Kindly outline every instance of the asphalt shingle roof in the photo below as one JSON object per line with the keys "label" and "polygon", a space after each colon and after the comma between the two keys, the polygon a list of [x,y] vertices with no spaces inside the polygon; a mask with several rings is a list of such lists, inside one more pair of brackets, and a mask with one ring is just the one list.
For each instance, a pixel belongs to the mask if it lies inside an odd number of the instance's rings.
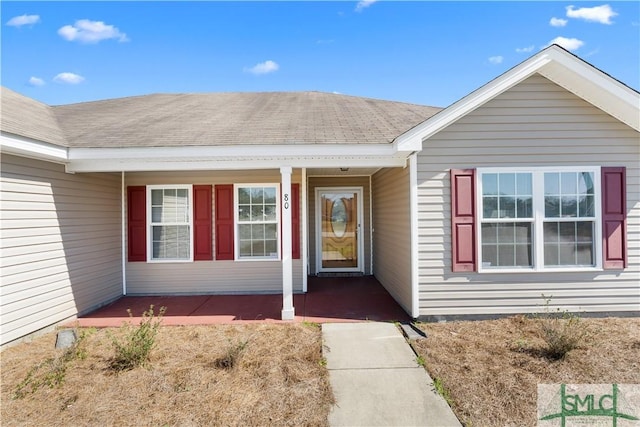
{"label": "asphalt shingle roof", "polygon": [[[263,92],[257,93],[163,94],[156,94],[49,107],[31,100],[23,105],[42,113],[52,112],[64,138],[62,145],[73,147],[151,147],[275,144],[335,144],[346,143],[363,144],[390,143],[399,135],[439,112],[439,108],[335,94],[315,92]],[[5,131],[20,134],[19,122]],[[23,125],[28,130],[34,127],[32,122]],[[3,93],[3,111],[5,107],[5,94]],[[47,141],[60,144],[47,137]]]}
{"label": "asphalt shingle roof", "polygon": [[41,141],[43,141],[62,146],[68,146],[53,112],[52,107],[20,94],[4,87],[0,87],[1,92],[0,129],[6,132]]}

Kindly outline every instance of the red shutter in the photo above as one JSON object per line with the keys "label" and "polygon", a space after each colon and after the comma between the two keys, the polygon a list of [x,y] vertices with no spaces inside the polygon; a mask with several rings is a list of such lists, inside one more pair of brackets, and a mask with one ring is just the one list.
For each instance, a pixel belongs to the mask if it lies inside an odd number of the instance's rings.
{"label": "red shutter", "polygon": [[469,272],[476,271],[475,226],[475,169],[457,170],[452,169],[450,173],[451,185],[452,249],[452,272]]}
{"label": "red shutter", "polygon": [[147,249],[146,228],[146,186],[131,186],[127,188],[128,236],[128,261],[132,262],[147,261],[146,251]]}
{"label": "red shutter", "polygon": [[601,169],[602,203],[602,221],[603,243],[603,269],[624,269],[627,265],[626,230],[626,196],[625,192],[626,178],[625,167],[604,167]]}
{"label": "red shutter", "polygon": [[292,232],[291,234],[292,238],[292,259],[300,259],[300,184],[291,184],[291,210]]}
{"label": "red shutter", "polygon": [[193,206],[194,224],[194,261],[207,260],[213,260],[212,243],[212,185],[193,185],[193,196],[194,202]]}
{"label": "red shutter", "polygon": [[233,185],[215,185],[215,227],[216,257],[217,260],[234,260],[234,192]]}

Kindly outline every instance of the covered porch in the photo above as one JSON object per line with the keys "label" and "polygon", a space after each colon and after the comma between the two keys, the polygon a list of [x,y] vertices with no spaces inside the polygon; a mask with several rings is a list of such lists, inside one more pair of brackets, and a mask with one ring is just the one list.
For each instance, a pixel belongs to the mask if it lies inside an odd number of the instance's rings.
{"label": "covered porch", "polygon": [[[106,306],[80,317],[69,324],[84,327],[116,327],[127,321],[139,322],[143,312],[153,305],[157,314],[160,307],[167,307],[162,324],[172,325],[236,324],[258,322],[276,323],[281,322],[282,294],[255,294],[253,295],[204,295],[182,296],[125,296]],[[294,321],[324,323],[333,322],[386,321],[410,321],[409,316],[378,281],[372,276],[357,277],[308,277],[308,292],[294,295],[294,304],[296,311]],[[131,310],[133,318],[128,315],[127,309]]]}
{"label": "covered porch", "polygon": [[[240,317],[244,320],[253,318],[291,320],[316,317],[306,309],[298,313],[307,300],[299,296],[310,291],[307,278],[326,275],[373,276],[410,317],[418,317],[416,234],[416,147],[403,145],[397,140],[390,144],[354,144],[339,149],[322,145],[251,147],[204,147],[162,148],[132,152],[126,148],[84,150],[67,167],[68,172],[120,172],[121,190],[121,249],[122,295],[129,297],[189,296],[185,304],[203,304],[207,300],[193,295],[253,294],[270,301],[265,295],[280,293],[280,315],[251,312]],[[376,313],[363,313],[352,320],[372,317]]]}

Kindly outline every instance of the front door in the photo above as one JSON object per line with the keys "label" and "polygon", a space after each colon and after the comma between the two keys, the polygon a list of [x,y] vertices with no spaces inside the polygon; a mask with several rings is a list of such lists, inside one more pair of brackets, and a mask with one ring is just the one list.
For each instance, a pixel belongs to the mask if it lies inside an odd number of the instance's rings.
{"label": "front door", "polygon": [[317,236],[321,236],[317,240],[318,267],[319,272],[362,272],[362,239],[361,235],[362,213],[362,188],[340,188],[317,188],[316,200]]}

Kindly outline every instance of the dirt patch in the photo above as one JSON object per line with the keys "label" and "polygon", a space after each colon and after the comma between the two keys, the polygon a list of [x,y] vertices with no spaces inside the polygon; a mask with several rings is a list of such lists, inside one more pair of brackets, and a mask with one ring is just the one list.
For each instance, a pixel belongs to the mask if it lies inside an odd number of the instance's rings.
{"label": "dirt patch", "polygon": [[418,325],[428,334],[428,339],[420,340],[415,345],[416,350],[425,360],[427,369],[432,377],[441,381],[451,397],[453,411],[466,426],[536,426],[537,383],[640,383],[640,319],[632,318],[582,319],[580,323],[590,331],[589,337],[563,359],[554,361],[546,357],[545,348],[536,319],[518,316],[499,320],[483,321],[464,321],[444,323],[427,323]]}
{"label": "dirt patch", "polygon": [[98,330],[86,339],[87,358],[70,362],[62,386],[52,388],[44,387],[19,399],[14,398],[15,389],[33,366],[55,355],[55,333],[7,349],[1,354],[2,390],[1,420],[3,426],[47,425],[52,426],[85,425],[116,426],[124,425],[213,426],[262,426],[266,425],[325,426],[333,398],[327,372],[323,366],[320,328],[313,325],[263,325],[229,325],[174,327],[161,327],[149,367],[116,373],[109,369],[109,359],[114,354],[106,330]]}

